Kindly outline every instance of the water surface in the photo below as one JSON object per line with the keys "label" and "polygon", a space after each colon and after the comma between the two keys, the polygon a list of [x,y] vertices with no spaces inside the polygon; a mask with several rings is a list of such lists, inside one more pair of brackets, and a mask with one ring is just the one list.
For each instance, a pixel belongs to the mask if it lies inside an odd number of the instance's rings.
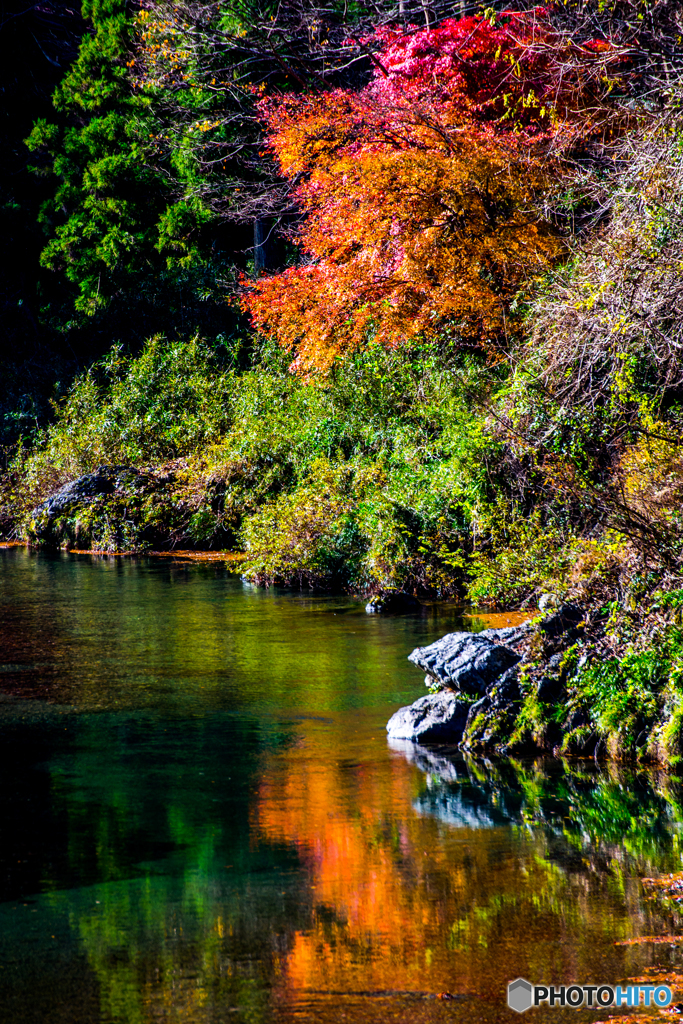
{"label": "water surface", "polygon": [[[120,1024],[246,1022],[407,1022],[519,1021],[505,1006],[506,983],[520,974],[537,983],[621,982],[680,970],[679,915],[646,900],[639,878],[682,869],[678,781],[653,773],[572,763],[466,761],[445,748],[428,750],[386,742],[385,721],[395,709],[425,692],[420,674],[405,658],[413,647],[464,625],[456,609],[441,607],[407,617],[366,616],[361,602],[341,597],[256,590],[217,564],[47,555],[0,549],[0,1004],[5,1024]],[[533,1011],[534,1021],[599,1020],[603,1014],[558,1009]],[[629,940],[674,935],[666,944]]]}

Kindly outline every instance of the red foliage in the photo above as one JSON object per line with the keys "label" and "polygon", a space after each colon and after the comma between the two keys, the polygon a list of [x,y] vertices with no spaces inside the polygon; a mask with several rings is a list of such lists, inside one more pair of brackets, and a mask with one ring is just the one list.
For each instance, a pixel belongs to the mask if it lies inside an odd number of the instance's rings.
{"label": "red foliage", "polygon": [[393,102],[417,101],[439,107],[443,118],[453,125],[487,126],[496,133],[515,131],[530,140],[552,130],[551,119],[558,100],[552,55],[554,35],[545,21],[545,11],[540,8],[527,15],[504,12],[493,22],[479,16],[445,21],[435,29],[407,33],[393,29],[383,29],[375,36],[384,46],[371,91],[377,100],[387,106]]}
{"label": "red foliage", "polygon": [[484,345],[505,333],[509,301],[558,254],[559,243],[532,210],[553,169],[547,154],[569,133],[576,106],[576,80],[558,78],[555,39],[540,8],[526,15],[505,13],[493,23],[479,16],[446,21],[434,29],[413,31],[384,28],[373,39],[380,44],[373,81],[359,92],[339,90],[316,96],[268,99],[261,106],[270,130],[270,143],[286,176],[293,180],[305,218],[300,240],[306,264],[258,282],[246,300],[256,326],[297,351],[300,363],[325,367],[338,352],[363,343],[369,336],[394,347],[415,336],[434,337],[448,329]]}

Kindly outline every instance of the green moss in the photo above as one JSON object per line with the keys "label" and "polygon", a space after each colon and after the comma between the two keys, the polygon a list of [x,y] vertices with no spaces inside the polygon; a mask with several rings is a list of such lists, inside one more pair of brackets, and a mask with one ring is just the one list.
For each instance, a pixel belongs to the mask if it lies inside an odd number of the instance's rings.
{"label": "green moss", "polygon": [[531,741],[538,746],[542,746],[549,723],[549,719],[546,706],[541,703],[535,691],[531,690],[524,696],[519,713],[516,719],[510,742],[512,749]]}
{"label": "green moss", "polygon": [[573,687],[573,703],[587,708],[593,728],[605,741],[612,752],[623,757],[641,757],[656,756],[654,748],[661,742],[669,760],[679,756],[681,721],[681,629],[670,625],[644,649],[632,648],[624,656],[597,661],[583,667],[576,678]]}

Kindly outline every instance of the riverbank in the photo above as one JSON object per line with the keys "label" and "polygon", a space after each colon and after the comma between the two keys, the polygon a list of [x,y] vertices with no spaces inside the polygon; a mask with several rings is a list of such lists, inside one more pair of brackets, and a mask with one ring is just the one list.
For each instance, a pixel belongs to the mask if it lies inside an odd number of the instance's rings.
{"label": "riverbank", "polygon": [[[182,561],[231,563],[240,564],[245,557],[243,553],[210,551],[178,550],[167,551],[151,550],[143,552],[145,557],[156,558],[164,558]],[[92,555],[111,558],[131,558],[140,557],[141,553],[134,551],[112,551],[104,549],[92,548],[79,549],[66,547],[58,549],[69,555]],[[31,548],[31,545],[23,541],[1,541],[0,550],[16,548]]]}
{"label": "riverbank", "polygon": [[[643,572],[633,547],[588,543],[574,563],[574,573],[540,598],[541,607],[558,609],[547,617],[530,618],[533,609],[503,613],[497,627],[491,622],[479,637],[497,656],[512,651],[505,664],[475,685],[462,686],[462,671],[451,677],[447,671],[432,671],[418,655],[432,693],[416,703],[390,731],[393,738],[452,743],[469,752],[511,755],[534,752],[656,762],[674,767],[681,761],[683,708],[683,578],[664,567]],[[259,583],[270,582],[258,573],[253,551],[196,551],[173,546],[175,536],[164,517],[169,509],[178,512],[177,472],[144,470],[122,465],[101,467],[60,487],[33,509],[25,529],[28,543],[80,553],[118,556],[146,554],[181,560],[214,561],[233,565]],[[377,587],[368,608],[398,611],[419,607],[413,596],[398,589],[382,590]],[[162,535],[166,541],[166,551],[151,545]],[[327,581],[308,578],[304,584],[309,588]],[[84,545],[100,536],[108,546]],[[131,534],[137,538],[137,548],[124,545]],[[475,644],[470,653],[471,661],[483,653]]]}
{"label": "riverbank", "polygon": [[673,767],[681,763],[683,706],[680,690],[683,671],[682,590],[654,593],[647,609],[644,605],[623,609],[617,604],[583,608],[575,604],[562,604],[549,614],[540,614],[521,625],[487,629],[479,633],[453,633],[411,653],[410,658],[424,673],[429,694],[396,712],[386,726],[390,739],[454,745],[464,752],[513,756],[535,753],[657,763]]}

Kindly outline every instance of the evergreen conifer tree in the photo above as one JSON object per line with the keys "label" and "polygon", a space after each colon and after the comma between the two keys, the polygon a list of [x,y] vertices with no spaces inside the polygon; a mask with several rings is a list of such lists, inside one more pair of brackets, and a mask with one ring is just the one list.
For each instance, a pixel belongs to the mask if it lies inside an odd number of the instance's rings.
{"label": "evergreen conifer tree", "polygon": [[206,257],[209,246],[202,233],[214,217],[199,204],[175,203],[159,163],[152,159],[155,147],[152,113],[155,96],[137,89],[129,71],[134,55],[134,19],[127,0],[84,0],[83,13],[93,27],[83,38],[77,58],[54,93],[55,120],[38,120],[27,142],[30,149],[40,154],[39,174],[53,174],[57,182],[54,194],[43,206],[40,218],[49,240],[41,256],[41,265],[66,277],[71,287],[62,309],[50,311],[63,330],[107,313],[116,318],[115,334],[120,337],[138,337],[171,327],[194,329],[205,316],[200,303],[208,298],[221,299],[212,283],[221,275]]}

